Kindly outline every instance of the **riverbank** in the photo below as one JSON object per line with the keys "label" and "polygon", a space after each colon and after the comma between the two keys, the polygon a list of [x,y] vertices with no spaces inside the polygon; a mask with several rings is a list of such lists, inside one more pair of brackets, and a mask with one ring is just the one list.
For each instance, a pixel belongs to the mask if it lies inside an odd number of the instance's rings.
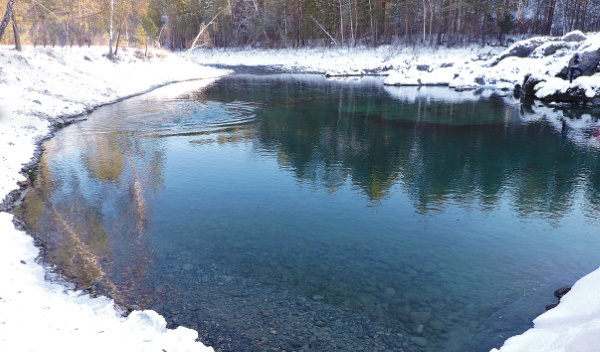
{"label": "riverbank", "polygon": [[[515,90],[528,96],[552,107],[600,107],[600,33],[584,33],[575,31],[560,37],[537,37],[516,42],[509,47],[476,45],[454,48],[429,48],[384,46],[377,48],[350,48],[330,49],[316,48],[259,50],[255,49],[204,49],[195,51],[191,57],[199,63],[242,69],[248,66],[259,66],[268,72],[317,73],[333,77],[376,75],[385,76],[384,84],[391,86],[447,86],[458,91],[485,89],[496,95],[506,95]],[[576,78],[571,84],[567,76],[567,63],[576,51],[580,53],[585,76]],[[529,83],[525,84],[525,76],[530,77]]]}
{"label": "riverbank", "polygon": [[[0,47],[0,145],[0,198],[10,203],[10,194],[25,184],[26,178],[20,173],[23,167],[34,159],[40,140],[47,137],[59,126],[82,117],[96,107],[175,81],[196,78],[216,77],[226,73],[187,62],[173,55],[160,54],[149,61],[138,58],[133,50],[122,53],[118,62],[112,62],[101,56],[106,48],[25,48],[23,55],[7,47]],[[36,262],[38,250],[29,236],[14,228],[11,214],[0,213],[0,332],[0,350],[80,350],[83,345],[87,350],[174,351],[212,350],[195,342],[197,332],[187,329],[168,330],[163,318],[150,311],[134,313],[125,319],[116,311],[111,301],[105,298],[93,298],[80,291],[75,291],[62,284],[48,281],[49,271]],[[502,70],[510,70],[507,65],[491,70],[486,65],[486,61],[503,52],[506,48],[473,48],[444,51],[406,49],[348,50],[328,51],[322,50],[284,51],[280,54],[270,51],[200,51],[193,56],[201,63],[228,65],[256,64],[269,65],[294,72],[348,73],[326,69],[340,67],[355,68],[354,74],[360,75],[365,73],[391,74],[391,70],[402,72],[392,62],[406,62],[406,72],[416,81],[433,67],[445,68],[454,67],[463,62],[464,77],[484,77],[481,85],[498,94],[511,94]],[[558,307],[536,319],[536,328],[509,340],[500,351],[565,351],[570,349],[589,352],[600,335],[600,303],[595,294],[600,285],[600,272],[596,271],[579,281]],[[512,65],[519,67],[518,75],[530,69],[540,70],[541,61],[528,58],[522,61],[511,59]],[[495,77],[500,84],[493,85],[485,77]],[[27,338],[30,333],[36,333],[36,339]],[[597,75],[589,78],[597,80]]]}
{"label": "riverbank", "polygon": [[[61,126],[85,117],[86,113],[96,108],[173,82],[192,79],[207,79],[206,84],[227,72],[197,65],[161,51],[154,51],[151,58],[144,58],[134,50],[122,51],[115,62],[104,57],[105,48],[39,48],[25,47],[21,54],[8,47],[0,47],[0,199],[5,210],[18,195],[18,190],[25,186],[27,179],[20,173],[24,166],[35,162],[40,142]],[[165,319],[152,311],[136,311],[124,318],[122,308],[115,306],[113,301],[104,297],[94,298],[84,292],[75,290],[56,276],[38,260],[39,251],[32,238],[22,231],[15,229],[12,215],[0,211],[0,328],[0,351],[79,351],[83,349],[93,351],[213,351],[196,341],[198,333],[188,328],[167,329]]]}

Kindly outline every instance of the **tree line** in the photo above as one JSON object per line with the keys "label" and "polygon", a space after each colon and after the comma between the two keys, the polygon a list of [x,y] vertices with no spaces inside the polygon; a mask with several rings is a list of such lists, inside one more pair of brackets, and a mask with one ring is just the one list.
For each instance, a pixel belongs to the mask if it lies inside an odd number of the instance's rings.
{"label": "tree line", "polygon": [[[364,45],[371,46],[398,43],[416,45],[448,46],[461,45],[477,42],[483,44],[491,42],[504,44],[508,35],[561,35],[573,30],[600,31],[600,0],[271,0],[1,0],[0,9],[6,9],[0,27],[0,39],[5,43],[12,42],[12,37],[36,45],[74,45],[109,44],[111,54],[122,44],[142,46],[154,44],[171,49],[180,50],[203,46],[218,47],[254,46],[259,47],[348,46]],[[5,31],[11,35],[2,36]]]}

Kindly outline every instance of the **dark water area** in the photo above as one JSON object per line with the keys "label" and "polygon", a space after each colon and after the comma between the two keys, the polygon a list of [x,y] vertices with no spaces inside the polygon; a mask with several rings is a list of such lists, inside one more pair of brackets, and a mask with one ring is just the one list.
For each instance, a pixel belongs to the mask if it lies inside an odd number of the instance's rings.
{"label": "dark water area", "polygon": [[173,86],[97,110],[86,121],[67,127],[46,143],[34,185],[15,213],[44,247],[44,258],[80,287],[115,298],[119,303],[154,309],[165,316],[171,326],[184,325],[198,330],[202,341],[220,351],[488,351],[512,335],[524,332],[548,304],[554,303],[553,290],[570,284],[599,266],[600,146],[595,130],[598,117],[584,113],[565,119],[524,107],[510,97],[488,96],[485,91],[454,92],[446,88],[385,88],[379,79],[329,80],[318,76],[270,75],[234,75],[199,89],[201,82]]}

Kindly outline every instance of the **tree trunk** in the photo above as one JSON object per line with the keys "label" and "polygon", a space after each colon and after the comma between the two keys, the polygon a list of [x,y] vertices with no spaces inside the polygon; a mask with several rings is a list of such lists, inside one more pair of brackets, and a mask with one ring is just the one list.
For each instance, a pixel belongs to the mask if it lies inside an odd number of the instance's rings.
{"label": "tree trunk", "polygon": [[8,24],[12,17],[13,8],[14,4],[14,0],[8,0],[8,1],[5,14],[1,23],[0,24],[0,41],[2,38],[5,30],[8,25]]}
{"label": "tree trunk", "polygon": [[582,16],[581,25],[581,31],[586,31],[586,28],[585,23],[587,14],[588,6],[588,0],[585,0],[583,4],[583,8],[581,12]]}
{"label": "tree trunk", "polygon": [[545,29],[544,34],[549,35],[551,34],[552,26],[555,12],[556,0],[552,0],[549,7],[548,11],[549,11]]}
{"label": "tree trunk", "polygon": [[340,26],[341,42],[342,47],[344,44],[344,37],[343,18],[343,11],[342,4],[341,0],[338,0],[339,4],[340,22]]}
{"label": "tree trunk", "polygon": [[111,0],[110,5],[110,13],[109,34],[109,48],[108,57],[112,59],[113,54],[113,50],[112,49],[114,34],[113,30],[114,22],[114,0]]}
{"label": "tree trunk", "polygon": [[426,2],[427,1],[423,0],[423,19],[422,38],[422,43],[425,43],[426,33],[426,26],[427,20],[426,22],[427,16],[427,9]]}
{"label": "tree trunk", "polygon": [[14,10],[11,16],[15,43],[15,49],[20,52],[22,51],[21,43],[20,39],[19,32],[16,20],[14,14]]}
{"label": "tree trunk", "polygon": [[377,44],[377,37],[374,27],[375,29],[373,22],[373,12],[371,0],[369,0],[368,5],[369,3],[369,16],[370,20],[371,38],[373,47],[375,47]]}
{"label": "tree trunk", "polygon": [[117,38],[114,51],[114,56],[118,55],[117,54],[118,49],[121,36],[121,30],[119,30],[117,36]]}

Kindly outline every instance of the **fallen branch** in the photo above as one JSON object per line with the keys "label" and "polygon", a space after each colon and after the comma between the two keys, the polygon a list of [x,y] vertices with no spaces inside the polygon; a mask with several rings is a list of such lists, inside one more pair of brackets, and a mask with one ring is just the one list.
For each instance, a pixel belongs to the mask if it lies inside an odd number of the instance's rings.
{"label": "fallen branch", "polygon": [[334,38],[330,35],[318,21],[311,15],[310,16],[312,20],[313,18],[313,20],[321,29],[333,42],[336,46],[338,45]]}
{"label": "fallen branch", "polygon": [[196,44],[200,37],[203,33],[216,19],[221,13],[225,11],[225,9],[223,9],[214,16],[210,22],[201,29],[196,37],[193,42],[191,46],[187,51],[186,54],[186,58],[188,57],[192,50],[197,49]]}

